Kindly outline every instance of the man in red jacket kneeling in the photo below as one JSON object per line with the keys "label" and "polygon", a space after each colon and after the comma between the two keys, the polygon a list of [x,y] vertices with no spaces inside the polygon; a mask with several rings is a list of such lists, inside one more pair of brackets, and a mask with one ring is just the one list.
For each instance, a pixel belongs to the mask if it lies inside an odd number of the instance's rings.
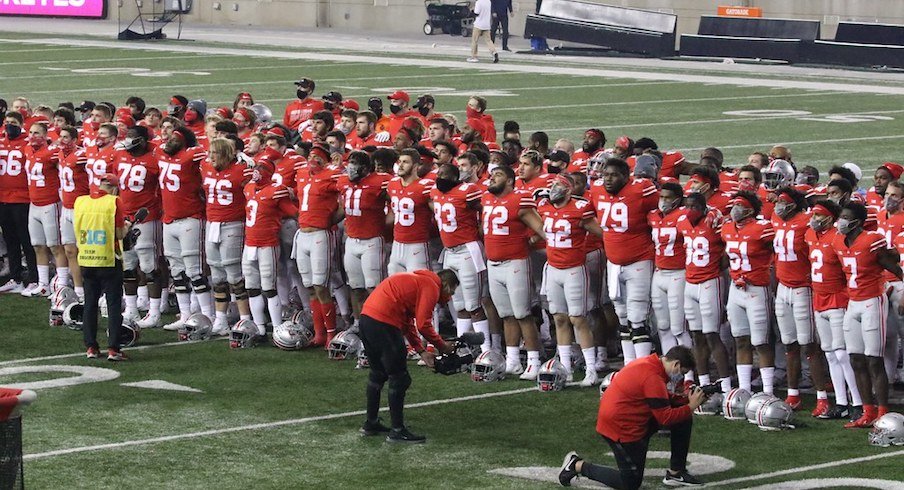
{"label": "man in red jacket kneeling", "polygon": [[[387,432],[387,442],[423,443],[427,438],[412,433],[405,427],[403,413],[405,393],[412,382],[407,369],[407,351],[405,340],[418,352],[429,368],[434,366],[435,353],[426,350],[419,337],[422,336],[442,353],[451,353],[452,346],[444,342],[432,325],[433,311],[438,302],[446,303],[460,283],[454,271],[444,269],[437,273],[427,270],[419,270],[395,274],[382,281],[369,296],[363,305],[359,325],[359,331],[370,366],[369,380],[366,388],[367,418],[361,430],[363,435],[379,435]],[[392,429],[382,425],[378,417],[382,387],[388,380],[389,386],[389,407]]]}

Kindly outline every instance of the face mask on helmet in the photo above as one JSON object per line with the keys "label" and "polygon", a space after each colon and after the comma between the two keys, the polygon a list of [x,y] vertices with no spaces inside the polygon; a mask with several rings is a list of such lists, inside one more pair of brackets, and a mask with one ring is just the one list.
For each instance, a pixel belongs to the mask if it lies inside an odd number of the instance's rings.
{"label": "face mask on helmet", "polygon": [[8,124],[6,126],[6,133],[9,139],[13,139],[18,138],[22,134],[22,130],[21,126]]}

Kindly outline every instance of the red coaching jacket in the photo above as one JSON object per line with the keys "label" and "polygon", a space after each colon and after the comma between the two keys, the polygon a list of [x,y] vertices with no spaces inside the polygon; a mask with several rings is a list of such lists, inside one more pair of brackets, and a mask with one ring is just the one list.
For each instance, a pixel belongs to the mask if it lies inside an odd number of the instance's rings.
{"label": "red coaching jacket", "polygon": [[611,440],[623,443],[633,442],[643,439],[650,430],[651,421],[655,419],[659,426],[667,426],[683,422],[692,417],[692,411],[688,405],[673,407],[666,383],[669,378],[665,371],[658,355],[654,354],[634,360],[630,363],[615,376],[601,398],[596,429],[598,433]]}
{"label": "red coaching jacket", "polygon": [[442,348],[445,344],[432,325],[433,310],[440,298],[441,282],[437,274],[428,270],[418,270],[411,273],[396,273],[379,284],[364,303],[361,313],[373,319],[393,326],[401,330],[412,347],[419,352],[424,349],[418,334],[422,335],[437,348]]}

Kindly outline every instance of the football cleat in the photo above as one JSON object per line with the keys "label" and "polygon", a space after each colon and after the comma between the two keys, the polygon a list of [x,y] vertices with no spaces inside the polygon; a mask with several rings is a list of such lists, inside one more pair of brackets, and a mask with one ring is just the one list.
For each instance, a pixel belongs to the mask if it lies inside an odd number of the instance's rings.
{"label": "football cleat", "polygon": [[580,387],[591,387],[599,382],[599,378],[595,369],[590,369],[585,372],[585,378],[580,382]]}
{"label": "football cleat", "polygon": [[120,350],[112,349],[108,349],[108,353],[107,360],[116,362],[121,361],[128,359]]}
{"label": "football cleat", "polygon": [[785,400],[785,403],[789,405],[795,411],[801,409],[802,401],[799,395],[788,395]]}
{"label": "football cleat", "polygon": [[230,331],[228,320],[225,318],[220,317],[215,319],[213,323],[213,327],[211,333],[212,335],[221,336],[228,336]]}
{"label": "football cleat", "polygon": [[426,442],[426,438],[425,436],[412,433],[406,426],[401,428],[392,428],[386,438],[386,442],[417,444]]}
{"label": "football cleat", "polygon": [[507,364],[505,370],[505,375],[519,375],[523,373],[525,368],[519,363],[514,365],[510,364]]}
{"label": "football cleat", "polygon": [[50,295],[50,289],[48,285],[44,284],[37,284],[32,287],[24,291],[20,294],[25,297],[46,297]]}
{"label": "football cleat", "polygon": [[567,487],[571,485],[571,481],[579,475],[576,469],[576,463],[582,459],[580,457],[574,450],[565,455],[558,477],[560,485]]}
{"label": "football cleat", "polygon": [[536,381],[539,373],[540,364],[534,364],[528,363],[527,368],[518,378],[522,380],[532,381]]}
{"label": "football cleat", "polygon": [[97,359],[99,355],[99,350],[95,347],[88,347],[86,353],[86,358],[89,359]]}
{"label": "football cleat", "polygon": [[360,430],[361,435],[366,436],[371,436],[383,434],[390,432],[390,428],[382,424],[381,420],[377,419],[375,422],[367,421],[363,424]]}
{"label": "football cleat", "polygon": [[868,406],[864,405],[862,414],[859,418],[844,425],[844,428],[868,428],[872,427],[877,418],[877,412],[875,406]]}
{"label": "football cleat", "polygon": [[169,331],[177,331],[183,328],[184,322],[181,318],[177,318],[176,320],[170,323],[163,326],[163,329]]}
{"label": "football cleat", "polygon": [[3,286],[0,286],[0,293],[4,293],[17,294],[22,292],[24,288],[22,283],[16,281],[12,279],[8,280]]}
{"label": "football cleat", "polygon": [[[128,321],[136,323],[136,324],[142,320],[137,311],[131,312],[127,311],[123,313],[123,320],[124,322]],[[107,301],[101,300],[100,305],[105,305]],[[101,312],[106,311],[106,307],[101,307]],[[102,315],[103,316],[108,317],[108,315]]]}
{"label": "football cleat", "polygon": [[817,416],[817,418],[824,419],[843,419],[848,418],[849,411],[848,406],[844,405],[836,405],[828,409],[826,413]]}
{"label": "football cleat", "polygon": [[161,315],[157,312],[153,312],[149,311],[142,319],[137,322],[138,326],[143,329],[148,329],[159,328],[161,325]]}
{"label": "football cleat", "polygon": [[829,412],[831,408],[829,403],[827,399],[818,399],[816,406],[811,413],[812,416],[818,418],[823,418],[822,416]]}

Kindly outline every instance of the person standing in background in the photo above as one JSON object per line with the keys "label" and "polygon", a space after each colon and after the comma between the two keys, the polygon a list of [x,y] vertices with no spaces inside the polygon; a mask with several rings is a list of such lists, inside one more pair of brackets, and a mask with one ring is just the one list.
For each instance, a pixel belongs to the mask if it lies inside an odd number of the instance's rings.
{"label": "person standing in background", "polygon": [[490,35],[492,11],[492,5],[490,0],[477,0],[474,9],[475,18],[473,26],[471,44],[471,55],[466,61],[474,63],[479,61],[477,54],[477,46],[480,38],[484,38],[490,51],[493,55],[493,62],[498,64],[498,53]]}
{"label": "person standing in background", "polygon": [[509,29],[509,17],[513,15],[513,7],[512,0],[491,0],[492,21],[491,24],[490,36],[493,43],[495,44],[497,29],[501,27],[501,42],[503,51],[511,51],[508,47]]}

